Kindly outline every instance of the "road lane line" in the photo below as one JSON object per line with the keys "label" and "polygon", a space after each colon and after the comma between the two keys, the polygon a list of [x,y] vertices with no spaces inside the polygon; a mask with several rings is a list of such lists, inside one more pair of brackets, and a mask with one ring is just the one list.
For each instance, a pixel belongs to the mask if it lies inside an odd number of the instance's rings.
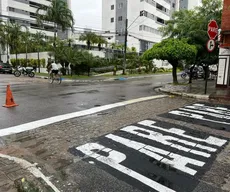
{"label": "road lane line", "polygon": [[122,102],[111,104],[106,105],[85,110],[56,116],[44,119],[31,122],[15,126],[10,127],[8,128],[0,129],[0,137],[7,136],[31,130],[45,126],[55,123],[74,118],[81,117],[94,114],[100,112],[115,108],[116,108],[128,105],[133,104],[140,102],[153,100],[155,99],[159,99],[169,97],[166,95],[156,95],[158,96],[153,96],[140,98]]}

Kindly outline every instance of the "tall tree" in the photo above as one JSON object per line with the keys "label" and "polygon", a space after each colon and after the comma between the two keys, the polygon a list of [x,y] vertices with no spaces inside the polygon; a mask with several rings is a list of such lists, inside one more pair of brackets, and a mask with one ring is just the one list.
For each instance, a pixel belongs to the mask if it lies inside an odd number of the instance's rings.
{"label": "tall tree", "polygon": [[0,59],[1,61],[1,57],[4,52],[5,52],[7,43],[6,34],[5,28],[5,24],[1,19],[0,22]]}
{"label": "tall tree", "polygon": [[100,52],[101,50],[101,48],[103,44],[107,46],[108,42],[107,41],[104,37],[100,36],[97,36],[97,41],[96,39],[98,46]]}
{"label": "tall tree", "polygon": [[28,29],[29,28],[26,28],[26,32],[22,33],[22,42],[25,46],[26,56],[26,65],[28,62],[28,48],[31,47],[32,43],[32,38],[31,34]]}
{"label": "tall tree", "polygon": [[84,33],[80,35],[79,40],[82,41],[86,41],[88,50],[90,49],[92,44],[96,44],[98,41],[98,37],[95,33],[91,32],[84,32]]}
{"label": "tall tree", "polygon": [[46,22],[53,22],[54,24],[54,47],[56,47],[56,44],[57,32],[59,28],[60,27],[63,32],[69,28],[71,28],[73,29],[74,24],[74,20],[72,12],[68,7],[68,5],[66,1],[62,0],[52,0],[50,6],[41,6],[41,7],[37,9],[37,21],[39,25],[43,25]]}
{"label": "tall tree", "polygon": [[38,31],[37,33],[33,35],[33,42],[35,46],[37,51],[38,60],[39,74],[40,72],[40,67],[41,69],[40,60],[40,50],[42,46],[45,46],[45,33]]}
{"label": "tall tree", "polygon": [[5,26],[5,27],[7,34],[7,39],[10,50],[13,54],[14,52],[16,56],[16,65],[20,64],[18,62],[18,54],[19,48],[21,44],[22,40],[22,32],[23,34],[22,30],[23,26],[17,23],[12,22],[8,22]]}
{"label": "tall tree", "polygon": [[208,51],[207,53],[206,44],[207,40],[209,39],[207,33],[207,28],[208,24],[211,19],[215,19],[218,22],[219,26],[221,22],[222,0],[202,0],[202,6],[198,7],[193,10],[187,11],[189,10],[182,10],[173,14],[172,19],[166,22],[166,26],[162,27],[163,36],[168,37],[181,39],[186,38],[188,39],[188,43],[196,46],[198,52],[196,57],[195,64],[199,65],[206,64],[212,64],[218,62],[218,49],[217,47],[210,57]]}
{"label": "tall tree", "polygon": [[180,61],[187,60],[191,60],[195,59],[197,52],[196,46],[188,44],[186,39],[180,39],[182,40],[171,38],[167,39],[166,39],[159,43],[154,44],[152,48],[148,50],[143,54],[143,58],[147,60],[151,60],[155,59],[160,60],[166,60],[172,65],[173,69],[173,82],[174,84],[178,84],[177,75],[177,69],[179,62]]}

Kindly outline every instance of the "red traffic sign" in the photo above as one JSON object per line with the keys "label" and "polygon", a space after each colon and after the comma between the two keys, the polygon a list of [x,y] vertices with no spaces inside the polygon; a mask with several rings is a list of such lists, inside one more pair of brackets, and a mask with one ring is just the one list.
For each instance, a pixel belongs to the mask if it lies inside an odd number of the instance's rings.
{"label": "red traffic sign", "polygon": [[214,51],[216,45],[215,44],[215,40],[212,39],[208,40],[207,45],[206,44],[208,52],[210,52]]}
{"label": "red traffic sign", "polygon": [[216,21],[215,20],[211,20],[208,25],[208,31],[207,32],[210,39],[215,39],[217,37],[218,33],[218,25]]}

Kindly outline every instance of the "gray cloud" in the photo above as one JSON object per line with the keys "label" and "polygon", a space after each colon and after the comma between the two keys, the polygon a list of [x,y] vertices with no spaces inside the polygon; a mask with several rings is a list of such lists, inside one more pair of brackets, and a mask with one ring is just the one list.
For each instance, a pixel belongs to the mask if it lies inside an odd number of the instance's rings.
{"label": "gray cloud", "polygon": [[71,3],[71,8],[74,15],[75,21],[75,25],[78,26],[92,28],[101,29],[101,24],[102,4],[101,0],[82,0],[84,1],[78,0],[72,0]]}

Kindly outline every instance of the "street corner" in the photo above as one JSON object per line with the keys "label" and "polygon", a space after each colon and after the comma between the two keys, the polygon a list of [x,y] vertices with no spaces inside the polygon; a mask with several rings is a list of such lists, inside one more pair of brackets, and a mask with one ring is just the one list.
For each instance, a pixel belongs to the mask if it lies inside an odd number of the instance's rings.
{"label": "street corner", "polygon": [[[90,142],[80,146],[75,146],[69,149],[70,153],[79,158],[87,164],[89,168],[83,167],[86,171],[84,177],[88,177],[88,169],[94,169],[91,167],[97,167],[105,171],[103,174],[109,174],[117,178],[142,191],[157,191],[161,192],[165,191],[192,192],[201,187],[203,191],[213,191],[222,190],[220,185],[204,176],[213,172],[209,172],[214,165],[220,168],[224,168],[217,161],[218,155],[223,153],[223,151],[229,144],[229,139],[221,136],[217,136],[178,125],[152,119],[147,119],[134,124],[129,125],[109,134],[100,137]],[[216,174],[224,178],[223,172]],[[211,184],[207,187],[204,183],[206,182]],[[102,183],[110,181],[106,179]],[[107,192],[107,186],[103,189]],[[98,172],[96,171],[89,174],[94,174]],[[203,177],[206,178],[203,182]]]}

